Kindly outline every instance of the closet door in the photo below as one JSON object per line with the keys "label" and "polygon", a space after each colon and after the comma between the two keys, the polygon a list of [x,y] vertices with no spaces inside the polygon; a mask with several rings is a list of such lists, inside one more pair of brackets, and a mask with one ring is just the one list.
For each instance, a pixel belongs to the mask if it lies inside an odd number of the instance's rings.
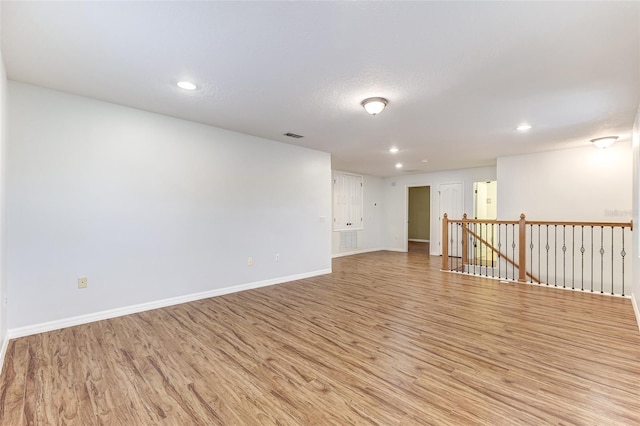
{"label": "closet door", "polygon": [[363,229],[363,180],[362,176],[343,173],[335,173],[333,180],[333,230],[335,231]]}

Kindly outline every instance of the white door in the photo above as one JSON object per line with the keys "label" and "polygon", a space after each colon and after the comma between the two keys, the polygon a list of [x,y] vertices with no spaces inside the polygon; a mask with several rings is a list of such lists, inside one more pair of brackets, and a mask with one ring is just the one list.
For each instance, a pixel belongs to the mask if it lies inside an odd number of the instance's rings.
{"label": "white door", "polygon": [[[463,183],[451,183],[449,184],[439,184],[439,224],[438,237],[440,254],[442,254],[442,218],[446,212],[449,219],[462,219],[464,213],[463,198]],[[454,236],[454,244],[451,243],[451,234],[449,240],[449,256],[461,256],[462,254],[461,239]]]}
{"label": "white door", "polygon": [[333,180],[333,231],[356,230],[363,229],[363,180],[362,176],[339,173],[335,172]]}

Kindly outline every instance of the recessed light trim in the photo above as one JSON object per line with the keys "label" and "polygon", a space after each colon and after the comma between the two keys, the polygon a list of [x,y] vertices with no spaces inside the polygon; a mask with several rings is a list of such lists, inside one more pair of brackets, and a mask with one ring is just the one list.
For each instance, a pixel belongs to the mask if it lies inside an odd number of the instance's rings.
{"label": "recessed light trim", "polygon": [[177,86],[185,90],[187,90],[192,91],[197,89],[197,87],[194,83],[187,81],[179,81],[178,83],[177,81]]}
{"label": "recessed light trim", "polygon": [[530,130],[531,130],[532,126],[526,123],[522,123],[515,129],[518,130],[520,132],[526,132]]}
{"label": "recessed light trim", "polygon": [[605,136],[607,137],[602,137],[590,140],[597,148],[603,149],[608,147],[612,145],[616,142],[619,137],[617,136]]}
{"label": "recessed light trim", "polygon": [[399,169],[403,168],[403,164],[401,163],[396,163],[395,167],[398,169]]}
{"label": "recessed light trim", "polygon": [[399,152],[399,149],[398,148],[394,146],[389,149],[389,151],[391,154],[395,154]]}

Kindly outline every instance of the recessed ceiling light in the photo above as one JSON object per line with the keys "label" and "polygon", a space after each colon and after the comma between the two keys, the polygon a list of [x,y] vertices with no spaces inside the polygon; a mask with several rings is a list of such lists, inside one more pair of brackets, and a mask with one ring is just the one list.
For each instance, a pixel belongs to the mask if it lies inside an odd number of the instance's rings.
{"label": "recessed ceiling light", "polygon": [[399,152],[399,149],[396,147],[391,147],[389,150],[390,153],[394,154]]}
{"label": "recessed ceiling light", "polygon": [[421,160],[422,163],[428,163],[428,160],[426,159]]}
{"label": "recessed ceiling light", "polygon": [[194,83],[186,81],[181,81],[177,83],[177,86],[185,90],[195,90],[197,87]]}
{"label": "recessed ceiling light", "polygon": [[521,124],[515,129],[521,132],[525,132],[530,130],[532,127],[531,125],[525,123]]}
{"label": "recessed ceiling light", "polygon": [[402,168],[403,166],[403,164],[401,163],[396,163],[395,167],[398,169]]}

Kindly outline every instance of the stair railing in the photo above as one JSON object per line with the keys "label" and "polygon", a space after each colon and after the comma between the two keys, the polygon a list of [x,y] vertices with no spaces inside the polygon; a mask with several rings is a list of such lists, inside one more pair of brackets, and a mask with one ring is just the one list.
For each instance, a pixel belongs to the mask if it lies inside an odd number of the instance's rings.
{"label": "stair railing", "polygon": [[442,270],[492,278],[616,295],[625,295],[625,283],[630,282],[630,268],[625,268],[626,249],[631,241],[632,222],[572,222],[550,221],[528,221],[523,213],[518,221],[468,219],[466,213],[462,219],[451,220],[445,213],[442,222]]}

